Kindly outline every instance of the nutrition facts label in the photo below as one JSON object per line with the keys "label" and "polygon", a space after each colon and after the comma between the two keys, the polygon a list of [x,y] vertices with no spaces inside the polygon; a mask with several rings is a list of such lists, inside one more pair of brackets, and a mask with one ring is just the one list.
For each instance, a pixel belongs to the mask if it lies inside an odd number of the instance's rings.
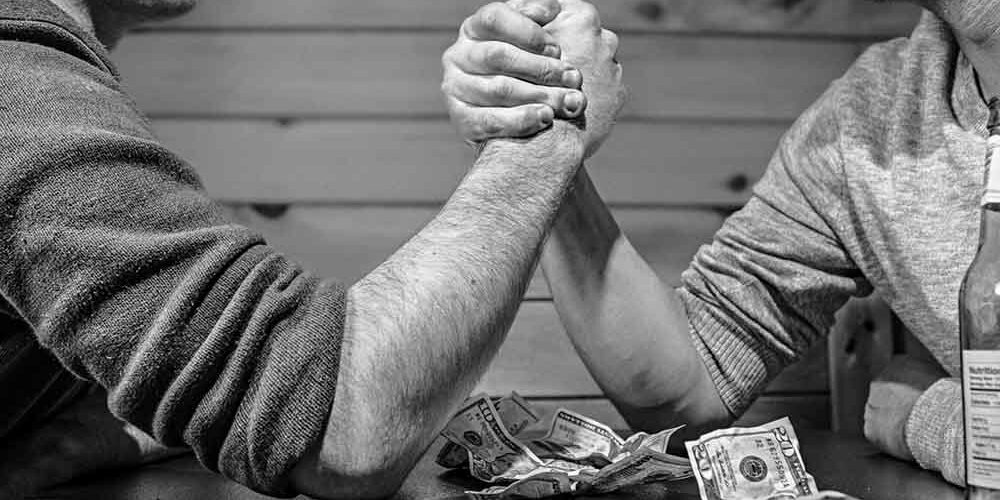
{"label": "nutrition facts label", "polygon": [[992,351],[964,350],[963,355],[963,390],[965,414],[965,432],[968,484],[995,489],[1000,489],[1000,351]]}

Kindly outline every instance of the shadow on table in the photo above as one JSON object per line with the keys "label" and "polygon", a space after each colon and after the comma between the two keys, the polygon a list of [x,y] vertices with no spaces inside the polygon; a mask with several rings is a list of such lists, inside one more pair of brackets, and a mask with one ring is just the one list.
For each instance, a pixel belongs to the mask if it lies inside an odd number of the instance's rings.
{"label": "shadow on table", "polygon": [[[815,477],[820,488],[835,490],[866,500],[963,500],[963,491],[945,482],[936,474],[882,454],[862,439],[839,436],[829,432],[804,430],[800,435],[803,454],[807,468]],[[133,471],[92,478],[61,487],[31,498],[38,500],[263,500],[268,498],[229,481],[204,469],[189,455]],[[439,439],[421,460],[395,500],[466,500],[465,491],[482,489],[482,485],[462,471],[447,471],[435,464],[433,458],[441,444]],[[696,482],[692,479],[678,482],[644,485],[613,494],[588,498],[644,500],[699,500]]]}

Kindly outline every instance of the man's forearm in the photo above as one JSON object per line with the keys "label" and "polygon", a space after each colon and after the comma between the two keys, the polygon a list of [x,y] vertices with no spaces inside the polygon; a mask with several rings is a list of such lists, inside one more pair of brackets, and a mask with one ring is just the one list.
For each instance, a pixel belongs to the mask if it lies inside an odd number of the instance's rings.
{"label": "man's forearm", "polygon": [[692,432],[725,423],[730,417],[691,341],[686,313],[675,291],[664,284],[621,232],[608,208],[600,198],[585,171],[581,170],[552,230],[552,234],[542,256],[542,265],[561,319],[574,345],[597,382],[634,428],[658,429],[677,424],[687,424]]}
{"label": "man's forearm", "polygon": [[[583,147],[578,133],[562,122],[533,139],[493,141],[486,146],[476,163],[437,217],[384,263],[349,290],[343,354],[337,393],[325,439],[315,458],[328,475],[368,478],[360,483],[382,485],[386,494],[413,464],[475,384],[501,343],[514,317],[537,260],[538,251],[582,157]],[[333,495],[360,496],[370,493],[345,489]],[[310,484],[300,484],[304,492],[328,497],[330,492],[310,491]],[[328,477],[330,483],[350,484],[344,477]],[[298,483],[309,482],[309,474],[299,475]]]}

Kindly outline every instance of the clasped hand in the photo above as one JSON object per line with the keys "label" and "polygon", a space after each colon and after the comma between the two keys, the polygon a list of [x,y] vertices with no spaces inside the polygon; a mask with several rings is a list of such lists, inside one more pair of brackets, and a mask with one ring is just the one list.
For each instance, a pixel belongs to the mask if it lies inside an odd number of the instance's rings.
{"label": "clasped hand", "polygon": [[626,98],[621,67],[616,58],[618,39],[614,33],[602,28],[597,9],[582,0],[512,0],[505,3],[493,3],[485,6],[463,23],[457,40],[443,55],[444,76],[442,86],[450,116],[464,138],[471,143],[497,137],[528,137],[549,127],[555,118],[569,119],[577,123],[584,140],[587,157],[594,153],[610,132]]}

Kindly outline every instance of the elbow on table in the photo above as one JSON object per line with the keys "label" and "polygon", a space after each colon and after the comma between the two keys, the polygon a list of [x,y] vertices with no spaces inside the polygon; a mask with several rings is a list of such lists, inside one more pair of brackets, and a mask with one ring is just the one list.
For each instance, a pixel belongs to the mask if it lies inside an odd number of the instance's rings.
{"label": "elbow on table", "polygon": [[713,388],[691,386],[675,397],[667,398],[651,393],[636,392],[627,397],[611,398],[617,409],[632,430],[647,432],[655,432],[679,425],[686,426],[681,435],[688,435],[694,432],[702,432],[729,425],[736,419],[729,411]]}
{"label": "elbow on table", "polygon": [[418,457],[400,454],[383,454],[359,453],[351,457],[321,458],[318,454],[305,458],[293,472],[293,481],[298,491],[311,497],[326,500],[350,499],[355,500],[373,500],[391,497],[399,491],[416,462]]}

